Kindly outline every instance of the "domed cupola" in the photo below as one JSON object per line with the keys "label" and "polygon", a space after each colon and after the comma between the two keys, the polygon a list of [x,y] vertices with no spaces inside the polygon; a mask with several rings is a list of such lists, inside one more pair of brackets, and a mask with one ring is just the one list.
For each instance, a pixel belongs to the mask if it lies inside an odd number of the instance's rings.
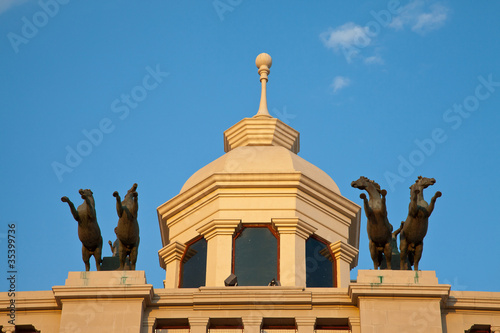
{"label": "domed cupola", "polygon": [[255,59],[262,87],[260,107],[256,115],[242,120],[224,132],[224,155],[199,170],[188,179],[177,196],[157,208],[163,247],[159,252],[161,266],[166,269],[165,288],[184,288],[206,286],[225,286],[224,282],[231,274],[235,275],[239,286],[265,286],[279,282],[282,286],[318,287],[347,287],[350,281],[349,270],[356,266],[359,241],[360,207],[342,196],[337,185],[325,172],[298,156],[300,145],[298,132],[286,124],[270,115],[267,108],[266,87],[272,61],[270,56],[264,53]]}

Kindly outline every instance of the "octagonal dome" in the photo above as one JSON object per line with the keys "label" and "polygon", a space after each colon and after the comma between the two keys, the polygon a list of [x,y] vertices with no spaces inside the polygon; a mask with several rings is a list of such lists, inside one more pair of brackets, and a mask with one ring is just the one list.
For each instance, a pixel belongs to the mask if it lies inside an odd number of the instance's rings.
{"label": "octagonal dome", "polygon": [[[278,174],[283,173],[301,173],[324,187],[337,194],[341,194],[337,185],[330,176],[320,169],[294,153],[288,149],[280,146],[243,146],[234,149],[202,168],[192,175],[185,183],[180,192],[181,194],[214,174],[243,174],[274,173]],[[256,181],[260,180],[256,177]]]}

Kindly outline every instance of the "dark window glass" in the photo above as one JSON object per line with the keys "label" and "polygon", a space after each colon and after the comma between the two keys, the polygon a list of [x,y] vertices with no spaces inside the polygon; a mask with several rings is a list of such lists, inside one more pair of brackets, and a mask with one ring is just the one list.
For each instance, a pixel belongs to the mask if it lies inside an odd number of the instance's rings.
{"label": "dark window glass", "polygon": [[306,242],[306,287],[333,287],[333,264],[329,259],[331,256],[327,245],[314,238],[310,237]]}
{"label": "dark window glass", "polygon": [[267,227],[250,227],[244,229],[235,241],[234,273],[237,277],[239,286],[266,286],[274,279],[278,279],[277,270],[277,239]]}
{"label": "dark window glass", "polygon": [[205,285],[206,272],[207,250],[207,243],[205,239],[201,237],[201,239],[192,244],[186,248],[182,262],[182,271],[181,288],[196,288]]}

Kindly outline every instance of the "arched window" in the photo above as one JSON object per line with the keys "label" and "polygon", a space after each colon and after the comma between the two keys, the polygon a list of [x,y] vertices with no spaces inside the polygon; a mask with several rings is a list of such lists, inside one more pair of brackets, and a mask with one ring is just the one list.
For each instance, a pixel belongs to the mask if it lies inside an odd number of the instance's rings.
{"label": "arched window", "polygon": [[181,265],[181,271],[180,288],[197,288],[205,285],[206,275],[207,249],[207,241],[203,238],[198,238],[189,243],[183,255]]}
{"label": "arched window", "polygon": [[326,242],[312,236],[306,240],[306,287],[334,287],[334,266],[332,260],[332,254]]}
{"label": "arched window", "polygon": [[270,226],[264,225],[251,225],[245,227],[233,237],[233,272],[236,276],[240,286],[266,286],[274,279],[279,280],[278,257],[278,235]]}

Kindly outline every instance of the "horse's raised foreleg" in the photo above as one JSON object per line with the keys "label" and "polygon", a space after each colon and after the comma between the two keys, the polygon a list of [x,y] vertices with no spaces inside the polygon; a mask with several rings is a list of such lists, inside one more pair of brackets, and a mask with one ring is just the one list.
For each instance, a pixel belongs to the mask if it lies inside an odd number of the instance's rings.
{"label": "horse's raised foreleg", "polygon": [[380,192],[382,196],[381,201],[382,199],[382,206],[383,212],[385,217],[387,217],[386,200],[387,191],[384,189],[380,191]]}
{"label": "horse's raised foreleg", "polygon": [[120,196],[116,190],[113,194],[113,195],[116,199],[116,206],[118,217],[122,218],[121,217],[123,213],[123,207],[121,203],[121,199]]}
{"label": "horse's raised foreleg", "polygon": [[360,196],[360,197],[363,201],[364,205],[365,213],[367,216],[368,218],[368,216],[373,214],[373,212],[369,205],[369,202],[365,193],[361,193]]}
{"label": "horse's raised foreleg", "polygon": [[68,197],[64,196],[61,199],[62,202],[67,202],[70,208],[71,212],[73,216],[76,221],[80,222],[80,217],[78,212],[75,208],[74,204],[70,201]]}
{"label": "horse's raised foreleg", "polygon": [[418,269],[419,265],[419,262],[421,258],[423,250],[423,242],[422,242],[415,246],[414,257],[414,270],[416,271],[420,270]]}
{"label": "horse's raised foreleg", "polygon": [[442,193],[439,191],[435,193],[435,194],[432,198],[430,203],[428,207],[428,215],[430,216],[432,213],[434,209],[435,205],[436,199],[442,196]]}

